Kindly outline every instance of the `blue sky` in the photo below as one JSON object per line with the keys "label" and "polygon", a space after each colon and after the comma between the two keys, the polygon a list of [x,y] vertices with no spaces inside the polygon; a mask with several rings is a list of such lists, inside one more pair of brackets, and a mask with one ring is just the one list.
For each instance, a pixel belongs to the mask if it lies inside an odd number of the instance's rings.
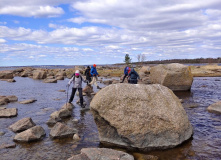
{"label": "blue sky", "polygon": [[144,54],[148,60],[180,59],[185,58],[189,59],[196,58],[206,58],[210,57],[214,58],[221,57],[221,5],[220,0],[212,0],[208,1],[196,0],[181,0],[177,1],[171,0],[37,0],[33,1],[21,0],[0,0],[0,66],[15,66],[38,65],[72,65],[101,64],[123,63],[125,54],[129,54],[133,62],[137,62],[137,54]]}

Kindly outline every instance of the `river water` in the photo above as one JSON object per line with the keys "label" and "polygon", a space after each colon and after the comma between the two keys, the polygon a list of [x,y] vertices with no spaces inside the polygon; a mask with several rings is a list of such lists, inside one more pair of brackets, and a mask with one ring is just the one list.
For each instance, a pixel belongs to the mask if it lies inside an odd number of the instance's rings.
{"label": "river water", "polygon": [[[64,160],[74,155],[80,153],[81,148],[92,147],[103,147],[99,142],[98,133],[97,128],[92,115],[89,109],[83,110],[76,104],[77,96],[75,97],[74,102],[75,107],[71,118],[67,119],[63,122],[70,127],[77,128],[82,139],[78,142],[73,141],[72,138],[56,140],[53,140],[49,137],[50,129],[46,123],[51,113],[60,108],[66,103],[67,95],[63,92],[59,92],[59,90],[64,90],[69,79],[66,79],[57,83],[44,83],[40,80],[35,80],[28,78],[15,77],[16,83],[9,83],[4,81],[0,81],[0,95],[16,95],[20,101],[33,98],[38,100],[31,104],[20,104],[17,102],[8,104],[6,108],[18,108],[18,116],[11,118],[0,118],[0,132],[5,132],[4,136],[0,136],[0,145],[9,143],[13,143],[14,133],[8,129],[10,125],[25,117],[31,117],[36,124],[42,126],[46,132],[46,136],[42,141],[27,143],[16,143],[16,148],[0,149],[0,160]],[[162,151],[153,151],[145,153],[128,152],[136,157],[134,158],[141,160],[141,157],[149,154],[158,156],[160,160],[196,159],[197,160],[212,159],[217,160],[221,158],[221,115],[218,115],[210,113],[206,110],[209,105],[221,99],[221,77],[203,77],[199,78],[195,78],[190,92],[176,92],[175,94],[184,101],[183,105],[194,128],[194,134],[192,138],[186,142],[175,148]],[[91,99],[85,96],[84,98],[88,107]],[[71,122],[74,119],[79,119],[78,123]],[[103,83],[98,85],[104,87]]]}

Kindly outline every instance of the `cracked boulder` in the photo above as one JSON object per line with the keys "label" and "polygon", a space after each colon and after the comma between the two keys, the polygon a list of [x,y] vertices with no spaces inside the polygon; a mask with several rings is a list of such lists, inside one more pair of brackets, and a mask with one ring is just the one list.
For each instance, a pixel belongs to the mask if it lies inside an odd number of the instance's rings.
{"label": "cracked boulder", "polygon": [[99,133],[99,138],[102,143],[132,149],[137,149],[145,151],[155,149],[165,149],[174,147],[189,139],[193,135],[193,130],[185,111],[177,96],[168,88],[158,84],[149,85],[135,84],[137,85],[129,84],[114,84],[109,86],[108,86],[98,92],[93,99],[90,105]]}

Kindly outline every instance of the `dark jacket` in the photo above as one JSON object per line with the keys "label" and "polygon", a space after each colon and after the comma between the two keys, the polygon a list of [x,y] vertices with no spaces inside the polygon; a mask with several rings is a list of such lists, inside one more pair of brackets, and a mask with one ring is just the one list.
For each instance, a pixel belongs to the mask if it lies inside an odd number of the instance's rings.
{"label": "dark jacket", "polygon": [[140,78],[137,72],[132,68],[129,74],[130,75],[128,75],[130,80],[135,80],[140,79]]}
{"label": "dark jacket", "polygon": [[91,76],[91,72],[90,74],[91,70],[90,68],[89,65],[85,71],[86,80],[87,78],[88,80]]}

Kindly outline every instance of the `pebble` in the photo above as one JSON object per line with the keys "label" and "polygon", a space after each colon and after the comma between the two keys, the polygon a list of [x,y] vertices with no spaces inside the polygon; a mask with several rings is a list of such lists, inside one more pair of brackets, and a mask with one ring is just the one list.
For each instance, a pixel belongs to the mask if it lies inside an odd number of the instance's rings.
{"label": "pebble", "polygon": [[74,134],[73,139],[73,140],[78,141],[82,140],[81,139],[79,135],[78,134]]}

